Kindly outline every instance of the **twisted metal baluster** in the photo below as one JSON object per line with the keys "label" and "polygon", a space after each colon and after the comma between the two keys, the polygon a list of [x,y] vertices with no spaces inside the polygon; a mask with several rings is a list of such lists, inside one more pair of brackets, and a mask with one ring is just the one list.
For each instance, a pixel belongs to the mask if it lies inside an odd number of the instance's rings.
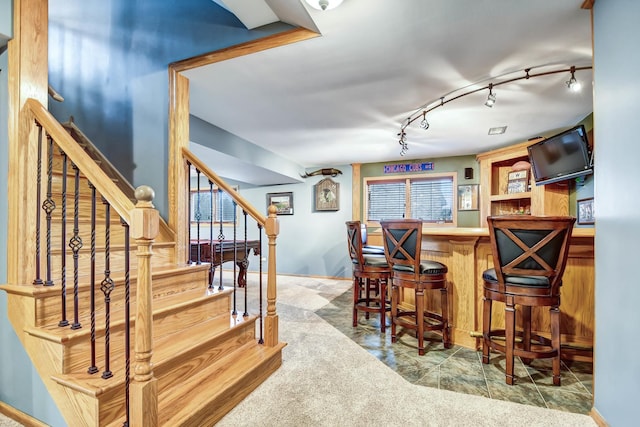
{"label": "twisted metal baluster", "polygon": [[74,199],[74,223],[73,236],[69,242],[69,246],[73,252],[74,268],[74,296],[73,300],[74,306],[74,321],[71,327],[73,330],[81,328],[81,325],[79,321],[79,251],[83,246],[82,239],[79,234],[79,192],[80,172],[78,167],[72,163],[72,167],[75,172],[74,182],[75,186]]}
{"label": "twisted metal baluster", "polygon": [[[259,273],[259,317],[260,333],[259,344],[264,344],[263,333],[263,275],[262,256],[260,254]],[[259,237],[259,241],[260,253],[262,254],[262,242],[263,236],[262,229],[262,225],[258,223]]]}
{"label": "twisted metal baluster", "polygon": [[90,272],[90,308],[91,350],[91,363],[88,369],[88,374],[94,374],[98,372],[98,369],[96,365],[96,326],[95,303],[95,265],[96,243],[96,188],[89,181],[89,186],[91,190],[91,239]]}
{"label": "twisted metal baluster", "polygon": [[244,311],[243,316],[246,317],[248,316],[248,283],[246,279],[247,270],[248,266],[248,260],[249,250],[248,245],[247,216],[247,212],[243,209],[244,223],[244,249],[243,256],[246,256],[245,260],[247,263],[244,270],[245,277],[244,278]]}
{"label": "twisted metal baluster", "polygon": [[200,192],[200,181],[201,171],[196,168],[197,184],[196,199],[195,218],[196,224],[197,246],[197,254],[196,265],[201,265],[201,253],[200,230],[200,221],[202,217],[201,213],[200,198],[201,197]]}
{"label": "twisted metal baluster", "polygon": [[[186,192],[189,196],[189,202],[187,203],[188,207],[188,214],[187,218],[189,219],[187,222],[187,234],[189,237],[189,247],[187,264],[191,264],[192,259],[191,246],[191,220],[192,216],[191,195],[190,180],[186,180]],[[192,165],[187,159],[188,172],[187,176],[190,177],[191,175],[191,169]]]}
{"label": "twisted metal baluster", "polygon": [[61,206],[61,275],[61,310],[62,318],[59,323],[59,327],[64,327],[69,325],[66,314],[66,264],[66,222],[67,200],[67,173],[68,157],[64,151],[60,150],[60,153],[62,157],[62,183]]}
{"label": "twisted metal baluster", "polygon": [[35,262],[36,276],[33,282],[34,285],[42,285],[43,281],[40,276],[41,272],[41,249],[40,245],[41,221],[41,186],[42,164],[42,136],[43,128],[37,121],[35,123],[38,128],[38,142],[37,175],[36,214],[36,258]]}
{"label": "twisted metal baluster", "polygon": [[102,201],[105,206],[105,272],[104,270],[105,277],[101,283],[101,290],[104,294],[105,306],[105,368],[102,374],[102,379],[107,379],[113,376],[113,374],[110,370],[110,294],[113,290],[115,286],[113,281],[110,277],[110,206],[107,200],[103,196]]}
{"label": "twisted metal baluster", "polygon": [[121,224],[124,228],[125,248],[125,257],[124,261],[125,267],[125,339],[125,402],[126,420],[124,424],[125,426],[129,426],[130,402],[130,371],[131,367],[130,348],[130,264],[130,235],[129,226],[121,216]]}
{"label": "twisted metal baluster", "polygon": [[51,277],[52,272],[51,263],[51,213],[55,210],[56,206],[55,202],[52,197],[53,153],[53,141],[50,135],[47,135],[48,143],[48,162],[47,171],[48,175],[47,182],[47,198],[43,203],[43,209],[46,214],[47,231],[46,236],[47,259],[46,280],[43,286],[53,286],[54,284]]}
{"label": "twisted metal baluster", "polygon": [[[217,189],[217,194],[219,209],[219,217],[217,218],[219,222],[219,233],[218,237],[219,245],[220,266],[219,281],[219,285],[218,289],[223,291],[223,274],[222,269],[223,253],[224,239],[225,237],[223,231],[223,206],[222,202],[221,189]],[[212,260],[213,258],[213,250],[212,252]]]}
{"label": "twisted metal baluster", "polygon": [[[234,220],[233,229],[233,250],[234,248],[233,257],[233,309],[232,314],[235,315],[237,314],[236,304],[237,298],[237,226]],[[234,211],[234,217],[235,219],[236,205],[235,200],[233,203]],[[223,218],[221,216],[220,221],[222,222]],[[221,263],[221,270],[222,268],[222,261]]]}
{"label": "twisted metal baluster", "polygon": [[213,237],[214,219],[215,213],[214,202],[214,195],[213,182],[210,180],[208,180],[209,186],[209,192],[211,203],[210,209],[211,209],[210,215],[209,226],[209,259],[210,263],[209,280],[208,288],[213,290],[213,278],[215,272],[213,246],[214,248]]}

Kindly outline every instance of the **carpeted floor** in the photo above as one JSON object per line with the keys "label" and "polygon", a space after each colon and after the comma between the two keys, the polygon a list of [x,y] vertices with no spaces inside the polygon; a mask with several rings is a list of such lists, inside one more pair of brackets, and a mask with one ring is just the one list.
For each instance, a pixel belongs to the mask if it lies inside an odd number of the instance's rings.
{"label": "carpeted floor", "polygon": [[281,340],[289,343],[283,353],[283,366],[219,422],[220,426],[430,426],[597,426],[589,416],[460,393],[412,384],[373,355],[324,320],[315,312],[332,307],[332,301],[350,288],[350,281],[278,276],[277,310],[279,315]]}

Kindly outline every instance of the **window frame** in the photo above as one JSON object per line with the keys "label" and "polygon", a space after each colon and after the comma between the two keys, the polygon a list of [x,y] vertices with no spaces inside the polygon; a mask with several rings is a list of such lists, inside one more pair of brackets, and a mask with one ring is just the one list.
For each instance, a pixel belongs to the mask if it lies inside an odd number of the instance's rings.
{"label": "window frame", "polygon": [[425,221],[423,226],[432,227],[457,227],[458,212],[457,201],[457,172],[447,172],[445,173],[411,174],[394,175],[390,176],[375,176],[363,178],[363,197],[364,201],[362,214],[364,219],[363,222],[369,227],[380,227],[379,221],[373,220],[369,220],[368,209],[369,211],[369,185],[373,184],[399,182],[404,182],[405,188],[405,209],[404,213],[406,218],[410,218],[411,212],[411,200],[410,185],[412,181],[425,181],[449,178],[452,180],[452,192],[451,197],[452,203],[451,207],[452,215],[452,222]]}
{"label": "window frame", "polygon": [[[198,193],[205,194],[207,198],[210,192],[209,188],[197,190],[198,189],[191,189],[189,202],[190,210],[190,222],[193,226],[199,223],[200,227],[210,225],[208,224],[218,225],[221,223],[215,215],[218,209],[220,192],[225,193],[225,192],[215,185],[212,189],[213,191],[212,212],[214,216],[213,221],[203,219],[198,222],[195,218],[196,212],[194,208],[196,198]],[[232,220],[223,220],[222,224],[228,224],[226,225],[237,224],[237,210],[235,215],[234,215]],[[233,204],[233,198],[229,196],[232,202]],[[233,189],[237,192],[237,188]]]}

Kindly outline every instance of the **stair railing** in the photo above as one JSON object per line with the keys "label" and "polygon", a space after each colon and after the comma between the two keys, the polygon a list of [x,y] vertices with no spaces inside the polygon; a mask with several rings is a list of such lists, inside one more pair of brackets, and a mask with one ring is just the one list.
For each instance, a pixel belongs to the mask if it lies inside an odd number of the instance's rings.
{"label": "stair railing", "polygon": [[[193,178],[189,181],[185,196],[190,199],[189,214],[184,226],[188,228],[186,235],[189,236],[189,258],[186,262],[198,264],[204,262],[210,262],[210,287],[214,288],[214,281],[218,281],[218,289],[224,288],[222,264],[226,261],[233,262],[233,314],[237,314],[236,293],[243,289],[245,303],[243,316],[248,316],[246,271],[248,266],[248,258],[250,251],[262,257],[263,234],[267,236],[267,270],[266,315],[263,315],[263,281],[262,258],[260,262],[258,279],[260,336],[259,342],[271,347],[278,345],[278,316],[276,310],[277,285],[276,280],[276,241],[279,229],[275,206],[269,206],[267,217],[263,215],[234,189],[189,150],[183,147],[182,155],[185,166]],[[257,229],[251,231],[252,236],[258,235],[257,241],[251,240],[248,222],[250,217],[255,223]],[[206,209],[202,209],[202,197],[207,199]],[[237,209],[242,211],[241,220],[238,220]],[[225,215],[225,209],[232,209],[231,215]],[[214,228],[217,228],[217,235],[214,240]],[[195,230],[191,227],[192,219],[195,224]],[[219,264],[219,274],[215,274]],[[204,234],[200,225],[204,225]],[[238,237],[238,228],[242,229]],[[203,185],[202,180],[207,180]]]}
{"label": "stair railing", "polygon": [[[79,321],[80,311],[90,314],[91,353],[87,371],[90,375],[98,373],[96,353],[96,314],[94,288],[98,286],[104,296],[104,347],[101,353],[103,368],[101,377],[105,380],[114,377],[110,364],[110,340],[112,293],[116,286],[113,273],[117,271],[122,274],[123,299],[116,302],[124,308],[123,330],[125,353],[124,370],[117,375],[124,375],[126,408],[124,425],[130,425],[129,396],[131,358],[129,353],[130,309],[130,291],[129,240],[131,236],[137,245],[137,275],[134,372],[132,390],[133,425],[152,426],[157,424],[157,387],[151,365],[152,336],[151,246],[159,230],[159,213],[152,207],[153,190],[144,186],[136,189],[137,205],[130,199],[94,161],[39,101],[30,98],[24,105],[34,120],[34,131],[30,133],[37,141],[34,155],[28,156],[38,163],[33,170],[37,182],[34,196],[36,212],[34,263],[25,267],[34,277],[32,284],[45,287],[60,284],[61,300],[59,327],[78,329],[86,326]],[[91,199],[90,252],[90,272],[85,282],[90,282],[90,302],[78,298],[80,283],[79,253],[84,245],[81,236],[89,234],[79,226],[79,201],[81,197]],[[124,260],[114,271],[110,257],[111,241],[111,209],[120,217]],[[100,254],[96,253],[96,201],[98,194],[104,207],[104,249]],[[67,233],[68,168],[73,170],[72,176],[73,200],[73,231]],[[67,297],[67,256],[72,259],[73,297]],[[53,234],[60,230],[61,247],[57,262],[51,262],[56,253],[52,247]],[[100,281],[96,276],[97,255],[103,256],[104,278]],[[73,306],[73,321],[67,320],[67,305],[70,301]],[[85,189],[80,183],[80,174],[89,182]],[[54,178],[54,167],[62,172]],[[27,180],[31,172],[27,170],[24,175]],[[43,237],[45,249],[42,255]],[[59,227],[53,227],[59,221]]]}

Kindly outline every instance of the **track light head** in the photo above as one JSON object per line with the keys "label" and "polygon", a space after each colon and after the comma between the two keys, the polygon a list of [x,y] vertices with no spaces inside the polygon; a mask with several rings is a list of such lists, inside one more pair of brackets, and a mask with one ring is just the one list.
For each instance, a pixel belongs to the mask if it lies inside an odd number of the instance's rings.
{"label": "track light head", "polygon": [[571,75],[570,79],[566,82],[568,89],[573,92],[579,92],[581,89],[581,84],[575,77],[575,66],[572,66],[570,70]]}
{"label": "track light head", "polygon": [[488,87],[489,89],[489,94],[485,103],[485,106],[492,108],[495,103],[496,99],[496,95],[492,92],[492,87],[494,86],[490,83]]}
{"label": "track light head", "polygon": [[423,130],[427,130],[429,127],[430,126],[429,123],[426,118],[426,113],[427,112],[423,113],[423,118],[421,122],[420,121],[420,126]]}

